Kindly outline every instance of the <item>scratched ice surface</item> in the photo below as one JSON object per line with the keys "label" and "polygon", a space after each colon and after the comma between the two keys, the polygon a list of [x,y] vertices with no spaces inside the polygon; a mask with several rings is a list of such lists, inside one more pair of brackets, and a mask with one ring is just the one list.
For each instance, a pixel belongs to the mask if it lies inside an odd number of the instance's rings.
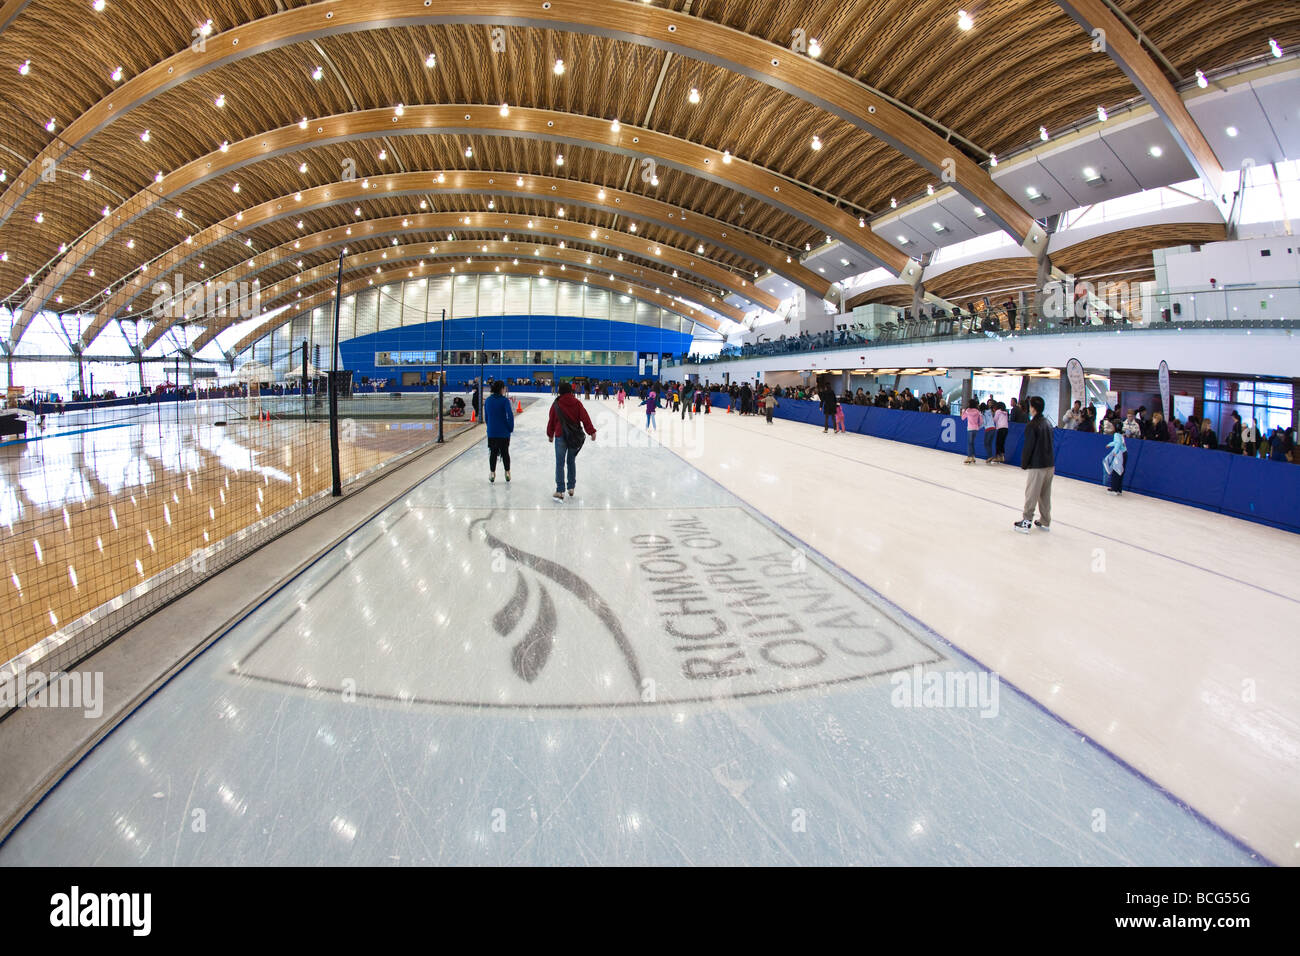
{"label": "scratched ice surface", "polygon": [[[514,482],[487,484],[485,446],[475,446],[290,583],[143,705],[76,767],[0,847],[0,864],[1200,864],[1249,864],[1248,853],[1005,685],[992,697],[990,680],[953,649],[691,467],[689,446],[679,455],[645,441],[636,430],[607,428],[578,457],[578,496],[554,503],[552,449],[525,415],[513,444]],[[947,673],[966,674],[967,706],[902,706],[901,694]]]}

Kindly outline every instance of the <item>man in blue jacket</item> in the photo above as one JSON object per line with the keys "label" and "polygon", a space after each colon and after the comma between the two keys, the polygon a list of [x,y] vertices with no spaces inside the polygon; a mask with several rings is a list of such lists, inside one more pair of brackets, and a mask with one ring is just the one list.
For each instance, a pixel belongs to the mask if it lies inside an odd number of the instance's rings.
{"label": "man in blue jacket", "polygon": [[503,394],[505,382],[497,380],[492,383],[490,396],[485,400],[483,416],[487,431],[490,461],[490,482],[495,482],[497,461],[499,455],[505,468],[505,481],[511,481],[509,445],[514,425],[514,414],[509,398]]}

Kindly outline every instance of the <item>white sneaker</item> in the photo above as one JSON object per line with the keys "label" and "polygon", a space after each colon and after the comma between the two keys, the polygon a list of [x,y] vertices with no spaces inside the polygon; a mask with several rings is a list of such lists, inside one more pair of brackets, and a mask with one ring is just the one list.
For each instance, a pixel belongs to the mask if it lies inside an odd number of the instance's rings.
{"label": "white sneaker", "polygon": [[1015,530],[1025,534],[1029,534],[1033,526],[1029,521],[1021,520],[1013,524],[1014,531]]}

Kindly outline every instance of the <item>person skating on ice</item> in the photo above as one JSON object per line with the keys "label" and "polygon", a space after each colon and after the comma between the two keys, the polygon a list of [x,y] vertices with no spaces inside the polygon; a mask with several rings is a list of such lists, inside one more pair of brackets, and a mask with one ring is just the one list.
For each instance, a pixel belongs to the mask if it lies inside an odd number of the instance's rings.
{"label": "person skating on ice", "polygon": [[484,420],[487,430],[490,465],[489,481],[495,483],[497,459],[500,457],[504,466],[506,483],[511,481],[509,444],[514,425],[514,413],[509,399],[504,393],[504,381],[497,380],[491,383],[491,393],[484,403]]}
{"label": "person skating on ice", "polygon": [[548,440],[555,445],[555,463],[556,489],[552,498],[563,501],[566,484],[566,465],[567,469],[567,489],[569,497],[573,497],[576,485],[576,456],[585,442],[584,429],[594,442],[597,433],[583,404],[573,392],[571,384],[560,383],[557,399],[552,403],[548,416],[547,432]]}

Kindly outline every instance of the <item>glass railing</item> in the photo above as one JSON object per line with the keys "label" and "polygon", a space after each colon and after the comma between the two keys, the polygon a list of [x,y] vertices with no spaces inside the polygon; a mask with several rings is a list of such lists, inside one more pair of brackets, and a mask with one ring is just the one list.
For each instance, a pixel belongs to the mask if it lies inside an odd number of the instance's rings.
{"label": "glass railing", "polygon": [[845,329],[726,347],[715,357],[696,362],[688,355],[683,364],[705,364],[789,354],[963,338],[1003,338],[1053,334],[1122,333],[1128,331],[1180,331],[1194,329],[1300,329],[1300,284],[1262,287],[1210,288],[1158,294],[1143,298],[1141,309],[1126,310],[1095,297],[1077,307],[1078,314],[1044,315],[999,309],[948,312],[939,308],[914,318],[908,310],[899,310],[893,320],[875,324],[851,322],[852,315],[837,316],[837,324],[848,325]]}

